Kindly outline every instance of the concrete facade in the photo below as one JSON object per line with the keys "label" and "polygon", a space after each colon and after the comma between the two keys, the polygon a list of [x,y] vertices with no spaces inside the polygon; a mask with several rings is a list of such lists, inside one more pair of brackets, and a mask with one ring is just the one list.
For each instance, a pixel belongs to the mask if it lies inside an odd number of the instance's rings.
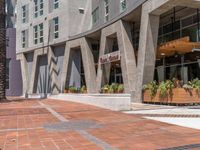
{"label": "concrete facade", "polygon": [[6,29],[6,34],[7,40],[6,38],[7,43],[6,47],[6,51],[7,67],[8,67],[7,72],[7,79],[6,96],[18,96],[22,95],[22,81],[21,74],[20,61],[18,60],[16,60],[16,30],[15,26],[16,20],[15,8],[16,4],[16,0],[6,0],[6,25],[7,31]]}
{"label": "concrete facade", "polygon": [[9,76],[8,86],[6,90],[6,96],[20,96],[22,93],[22,83],[21,72],[20,61],[18,60],[16,60],[16,29],[14,28],[8,28],[6,32],[6,35],[8,39],[7,43],[6,52],[7,52],[6,55],[8,66],[9,69],[7,71],[9,72],[8,76]]}
{"label": "concrete facade", "polygon": [[[82,58],[86,84],[89,93],[99,93],[101,88],[109,79],[111,66],[108,64],[102,65],[99,60],[97,70],[96,72],[95,67],[92,45],[94,40],[99,41],[100,48],[99,51],[99,57],[110,52],[113,46],[113,38],[116,38],[118,43],[118,47],[121,57],[120,61],[124,85],[125,89],[125,93],[131,95],[132,101],[137,102],[142,102],[142,89],[143,85],[153,80],[155,66],[157,45],[158,41],[158,34],[160,22],[160,16],[164,13],[175,7],[181,6],[195,8],[200,8],[200,0],[148,0],[144,1],[136,0],[127,0],[127,9],[123,12],[119,12],[120,0],[112,4],[111,0],[109,1],[110,5],[110,18],[108,22],[103,21],[104,15],[104,5],[103,1],[93,0],[76,1],[76,2],[60,0],[60,8],[52,13],[48,13],[47,9],[48,5],[45,0],[44,15],[36,19],[29,17],[29,22],[26,24],[21,24],[21,21],[18,16],[17,30],[18,38],[17,54],[21,62],[23,78],[23,93],[33,94],[34,93],[45,93],[58,94],[63,92],[66,86],[77,85],[75,86],[80,87],[80,58]],[[61,17],[61,23],[59,27],[60,38],[52,41],[45,38],[43,43],[36,45],[33,44],[33,31],[32,27],[40,22],[44,22],[44,37],[49,37],[48,28],[48,22],[55,16]],[[135,49],[133,43],[135,42],[132,33],[133,27],[133,22],[137,22],[136,25],[139,29],[139,46],[138,51]],[[27,48],[21,48],[21,37],[20,39],[21,31],[28,28],[29,32],[28,41],[30,41]],[[92,26],[91,19],[91,12],[97,7],[99,7],[99,19],[97,23]],[[28,64],[26,56],[31,54],[33,58]],[[49,82],[41,87],[38,87],[38,83],[45,82]],[[44,88],[45,85],[49,90],[40,91],[35,89]],[[20,10],[25,1],[21,0],[18,9]],[[42,74],[46,79],[39,80],[38,75]],[[43,61],[39,60],[40,56],[46,57]],[[28,2],[31,9],[33,6],[32,2]],[[78,11],[84,10],[83,14]],[[46,74],[43,73],[46,69]],[[29,14],[32,14],[31,10]],[[41,66],[46,66],[42,68]]]}

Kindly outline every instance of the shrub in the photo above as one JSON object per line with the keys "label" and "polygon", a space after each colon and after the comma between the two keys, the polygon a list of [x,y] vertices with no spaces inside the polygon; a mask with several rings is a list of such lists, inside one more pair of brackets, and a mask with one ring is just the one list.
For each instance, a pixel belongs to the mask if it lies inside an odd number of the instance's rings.
{"label": "shrub", "polygon": [[81,87],[80,92],[83,93],[87,93],[87,89],[85,85]]}
{"label": "shrub", "polygon": [[110,85],[107,84],[102,87],[101,90],[102,93],[123,93],[124,89],[124,88],[123,84],[113,83]]}
{"label": "shrub", "polygon": [[69,88],[69,92],[72,93],[77,93],[78,92],[78,88],[73,86],[70,86]]}
{"label": "shrub", "polygon": [[168,97],[169,94],[170,98],[174,97],[173,96],[173,88],[175,87],[173,82],[170,80],[165,81],[161,82],[158,88],[160,91],[160,96],[161,98],[165,98]]}
{"label": "shrub", "polygon": [[118,88],[119,84],[115,83],[112,83],[109,87],[109,92],[112,93],[117,93],[118,92]]}
{"label": "shrub", "polygon": [[107,84],[105,85],[101,88],[102,93],[103,92],[104,93],[108,93],[110,88],[111,87]]}
{"label": "shrub", "polygon": [[153,81],[151,82],[150,83],[143,86],[143,90],[145,91],[146,90],[150,90],[150,95],[152,100],[156,95],[157,93],[158,86],[156,81]]}
{"label": "shrub", "polygon": [[124,91],[124,85],[122,84],[121,83],[118,87],[117,91],[119,92],[117,93],[123,93]]}

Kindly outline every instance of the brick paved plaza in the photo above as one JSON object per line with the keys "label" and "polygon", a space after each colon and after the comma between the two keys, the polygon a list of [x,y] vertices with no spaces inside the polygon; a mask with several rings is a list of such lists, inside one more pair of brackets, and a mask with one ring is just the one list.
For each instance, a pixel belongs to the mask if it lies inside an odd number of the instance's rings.
{"label": "brick paved plaza", "polygon": [[200,149],[200,131],[159,122],[145,119],[140,116],[124,114],[120,112],[115,112],[87,105],[62,101],[48,100],[22,100],[20,101],[16,101],[1,103],[0,106],[0,149],[3,150],[76,150],[98,150],[102,149],[109,150],[144,150],[165,149],[170,148],[173,150],[180,148],[184,149]]}

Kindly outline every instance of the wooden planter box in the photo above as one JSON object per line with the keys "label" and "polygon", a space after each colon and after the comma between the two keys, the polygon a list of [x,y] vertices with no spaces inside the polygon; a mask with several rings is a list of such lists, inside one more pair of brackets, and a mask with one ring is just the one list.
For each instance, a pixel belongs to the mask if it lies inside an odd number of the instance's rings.
{"label": "wooden planter box", "polygon": [[153,99],[152,97],[151,99],[150,92],[151,91],[147,90],[143,93],[143,102],[148,103],[154,103],[171,104],[193,104],[200,103],[200,94],[195,90],[191,90],[189,91],[182,88],[176,88],[174,89],[173,90],[173,95],[171,98],[169,95],[165,98],[161,98],[160,95],[160,91],[158,90],[156,95]]}

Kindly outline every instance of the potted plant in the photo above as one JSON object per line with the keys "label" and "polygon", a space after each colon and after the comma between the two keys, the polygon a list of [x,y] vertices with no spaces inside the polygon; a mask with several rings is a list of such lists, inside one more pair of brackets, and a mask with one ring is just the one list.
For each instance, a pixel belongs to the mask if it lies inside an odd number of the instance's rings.
{"label": "potted plant", "polygon": [[143,86],[144,93],[145,92],[148,90],[150,93],[151,100],[152,99],[156,96],[157,92],[158,86],[156,81],[154,81],[150,82],[150,83]]}
{"label": "potted plant", "polygon": [[77,93],[78,89],[76,87],[72,86],[70,87],[69,88],[69,92],[72,93]]}
{"label": "potted plant", "polygon": [[118,93],[123,93],[124,91],[124,85],[123,84],[119,84],[118,89],[117,88]]}
{"label": "potted plant", "polygon": [[109,93],[110,86],[107,84],[103,86],[101,90],[103,94],[104,93]]}
{"label": "potted plant", "polygon": [[119,86],[117,83],[112,83],[109,88],[109,93],[117,93],[118,89],[118,85]]}
{"label": "potted plant", "polygon": [[80,92],[83,93],[87,93],[87,89],[85,85],[81,87]]}
{"label": "potted plant", "polygon": [[172,79],[174,80],[161,81],[163,82],[158,83],[154,81],[148,84],[144,85],[143,90],[144,90],[143,94],[143,98],[144,102],[156,103],[175,104],[193,104],[200,103],[200,81],[199,79],[195,79],[183,85],[183,82],[181,81],[176,80]]}
{"label": "potted plant", "polygon": [[166,80],[168,81],[164,81],[159,84],[158,88],[159,92],[159,97],[163,100],[167,100],[164,102],[168,101],[168,99],[169,97],[171,101],[173,97],[173,94],[174,82],[170,81],[172,80]]}
{"label": "potted plant", "polygon": [[64,91],[64,93],[68,93],[70,91],[66,88]]}

